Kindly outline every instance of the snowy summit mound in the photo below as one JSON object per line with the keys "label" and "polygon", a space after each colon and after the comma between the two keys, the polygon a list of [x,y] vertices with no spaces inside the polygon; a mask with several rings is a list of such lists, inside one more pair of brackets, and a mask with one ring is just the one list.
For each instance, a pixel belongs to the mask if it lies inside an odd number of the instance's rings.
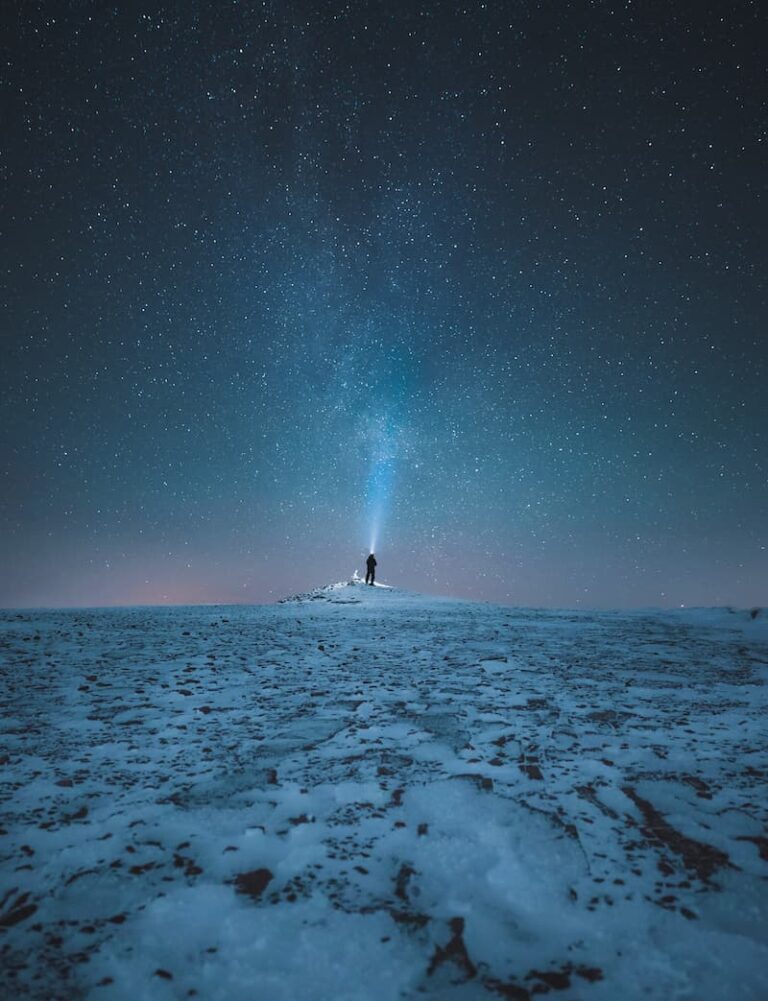
{"label": "snowy summit mound", "polygon": [[330,584],[316,588],[311,591],[298,594],[281,599],[280,603],[304,601],[329,601],[333,603],[358,603],[368,598],[372,591],[397,592],[401,595],[405,594],[391,585],[375,582],[371,585],[365,584],[356,571],[349,580]]}
{"label": "snowy summit mound", "polygon": [[768,759],[768,650],[765,615],[717,610],[636,613],[542,612],[436,599],[352,580],[277,605],[0,613],[0,698],[4,714],[0,997],[162,1001],[193,996],[210,1001],[416,1001],[492,1001],[496,998],[532,1001],[555,990],[558,1001],[768,999]]}

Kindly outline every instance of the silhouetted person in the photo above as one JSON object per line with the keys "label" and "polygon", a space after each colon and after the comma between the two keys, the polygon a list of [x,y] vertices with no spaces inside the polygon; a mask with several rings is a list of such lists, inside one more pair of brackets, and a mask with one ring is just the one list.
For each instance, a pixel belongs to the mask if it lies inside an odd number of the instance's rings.
{"label": "silhouetted person", "polygon": [[367,570],[365,582],[368,584],[373,585],[375,580],[375,569],[377,562],[373,553],[371,553],[367,558],[366,564]]}

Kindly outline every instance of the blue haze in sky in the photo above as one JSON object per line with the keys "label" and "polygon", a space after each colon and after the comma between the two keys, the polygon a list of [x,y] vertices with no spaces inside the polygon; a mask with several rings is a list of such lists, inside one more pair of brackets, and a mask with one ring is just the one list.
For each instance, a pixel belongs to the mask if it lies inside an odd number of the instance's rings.
{"label": "blue haze in sky", "polygon": [[761,6],[599,4],[457,3],[224,3],[68,5],[44,1],[3,9],[5,155],[1,198],[0,603],[10,606],[213,601],[267,601],[359,571],[373,542],[382,579],[418,590],[517,604],[605,606],[768,603],[766,348],[766,94]]}

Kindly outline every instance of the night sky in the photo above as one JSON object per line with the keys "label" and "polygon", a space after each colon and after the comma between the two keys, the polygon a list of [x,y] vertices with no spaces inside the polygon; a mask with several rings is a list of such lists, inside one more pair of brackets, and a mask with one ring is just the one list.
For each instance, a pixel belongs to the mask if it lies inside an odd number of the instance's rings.
{"label": "night sky", "polygon": [[766,25],[761,3],[311,2],[104,3],[19,0],[3,5],[0,316],[0,604],[9,606],[271,600],[361,571],[374,536],[380,579],[417,590],[516,604],[556,606],[768,604],[768,217]]}

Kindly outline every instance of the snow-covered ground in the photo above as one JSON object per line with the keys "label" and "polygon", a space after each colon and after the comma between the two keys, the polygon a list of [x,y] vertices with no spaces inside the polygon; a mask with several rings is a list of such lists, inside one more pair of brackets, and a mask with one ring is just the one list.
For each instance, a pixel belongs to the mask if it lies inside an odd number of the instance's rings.
{"label": "snow-covered ground", "polygon": [[206,607],[0,613],[2,814],[0,818],[0,994],[3,998],[200,999],[204,1001],[387,1001],[400,998],[529,999],[747,1001],[768,999],[768,624],[765,613],[714,611],[603,613],[518,610],[421,596],[358,584],[328,588],[270,607]]}

